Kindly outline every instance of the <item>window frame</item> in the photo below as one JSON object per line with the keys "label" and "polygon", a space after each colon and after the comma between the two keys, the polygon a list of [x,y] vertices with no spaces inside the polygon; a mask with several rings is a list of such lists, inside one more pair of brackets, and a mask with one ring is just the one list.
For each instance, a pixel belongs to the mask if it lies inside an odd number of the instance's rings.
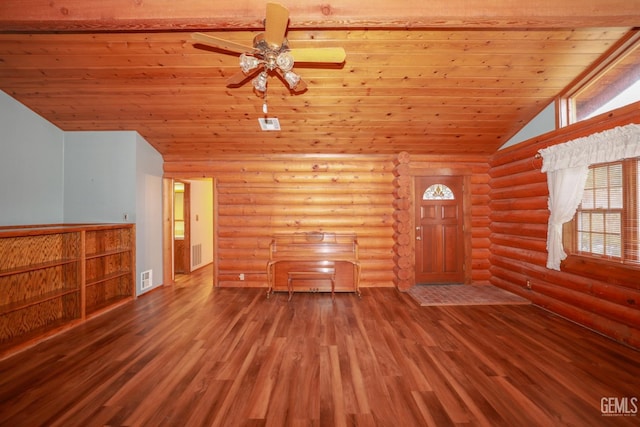
{"label": "window frame", "polygon": [[[579,206],[573,219],[563,226],[563,244],[568,256],[586,261],[618,266],[622,265],[627,268],[640,270],[640,240],[638,236],[640,224],[640,198],[639,179],[640,157],[613,162],[594,164],[589,167],[592,168],[616,164],[622,164],[622,182],[623,200],[621,224],[621,257],[615,257],[597,254],[580,250],[578,246],[578,224],[577,217],[582,211]],[[607,212],[609,209],[585,209],[584,211],[596,211]],[[621,211],[616,208],[611,211]]]}
{"label": "window frame", "polygon": [[640,29],[635,28],[630,30],[628,34],[614,45],[596,62],[570,84],[569,84],[565,90],[556,97],[556,114],[557,128],[565,127],[572,124],[581,122],[573,120],[575,116],[573,97],[598,80],[604,74],[626,56],[633,49],[640,49]]}

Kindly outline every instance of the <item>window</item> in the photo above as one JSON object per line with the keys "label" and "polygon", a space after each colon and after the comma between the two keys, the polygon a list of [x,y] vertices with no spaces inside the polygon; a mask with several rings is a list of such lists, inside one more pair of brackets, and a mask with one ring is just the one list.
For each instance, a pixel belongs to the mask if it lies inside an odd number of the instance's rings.
{"label": "window", "polygon": [[422,198],[424,200],[454,200],[455,198],[453,191],[447,186],[443,184],[433,184],[424,191]]}
{"label": "window", "polygon": [[579,255],[610,260],[625,264],[640,265],[639,250],[640,235],[638,202],[640,191],[638,184],[640,177],[639,158],[610,163],[590,166],[582,201],[570,226],[569,235],[573,237],[572,244],[566,246],[573,248],[572,252]]}
{"label": "window", "polygon": [[185,232],[184,204],[185,184],[181,182],[175,182],[174,185],[174,237],[180,239],[184,238]]}
{"label": "window", "polygon": [[579,83],[569,90],[563,98],[561,123],[565,125],[584,120],[609,111],[640,101],[640,33],[633,31],[626,40],[611,51],[603,61],[583,79]]}

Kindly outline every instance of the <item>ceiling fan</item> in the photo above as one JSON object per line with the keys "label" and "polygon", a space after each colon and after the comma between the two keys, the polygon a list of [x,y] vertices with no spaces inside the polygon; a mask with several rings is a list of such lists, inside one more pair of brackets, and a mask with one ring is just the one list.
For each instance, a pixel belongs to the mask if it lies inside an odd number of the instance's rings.
{"label": "ceiling fan", "polygon": [[306,83],[292,69],[295,63],[343,63],[347,55],[343,48],[290,48],[285,36],[289,19],[289,10],[279,3],[267,3],[266,7],[265,30],[255,36],[252,47],[202,33],[193,33],[191,37],[200,43],[234,53],[240,53],[240,63],[241,71],[230,77],[227,81],[227,86],[237,86],[241,84],[251,76],[257,75],[252,81],[253,86],[258,93],[266,94],[268,76],[275,74],[282,78],[293,91],[300,92],[306,89]]}

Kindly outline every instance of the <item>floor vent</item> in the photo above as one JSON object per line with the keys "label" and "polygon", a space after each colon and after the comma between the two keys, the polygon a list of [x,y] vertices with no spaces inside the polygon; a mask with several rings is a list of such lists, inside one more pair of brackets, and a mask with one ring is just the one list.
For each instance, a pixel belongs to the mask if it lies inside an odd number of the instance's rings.
{"label": "floor vent", "polygon": [[192,246],[192,267],[199,266],[202,262],[202,246],[201,244],[197,244]]}
{"label": "floor vent", "polygon": [[149,288],[152,287],[152,270],[148,270],[141,273],[141,290],[144,290]]}

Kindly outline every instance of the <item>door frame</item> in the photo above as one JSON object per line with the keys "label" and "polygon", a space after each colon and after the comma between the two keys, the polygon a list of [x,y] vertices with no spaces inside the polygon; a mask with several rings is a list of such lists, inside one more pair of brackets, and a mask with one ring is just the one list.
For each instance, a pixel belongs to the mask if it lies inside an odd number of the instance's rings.
{"label": "door frame", "polygon": [[472,206],[471,197],[471,182],[472,170],[469,168],[410,168],[411,183],[410,208],[411,212],[410,219],[411,226],[410,230],[411,240],[410,244],[414,271],[412,280],[414,285],[417,284],[415,278],[416,237],[415,198],[416,177],[449,176],[458,176],[462,177],[463,185],[462,205],[463,213],[463,245],[464,261],[463,265],[464,275],[464,284],[472,284],[472,219],[471,210]]}
{"label": "door frame", "polygon": [[212,282],[213,286],[218,286],[218,234],[217,230],[218,218],[218,200],[217,179],[212,175],[204,174],[195,177],[191,174],[165,174],[163,177],[163,198],[162,203],[163,221],[162,234],[163,248],[162,252],[163,256],[163,285],[175,285],[174,258],[174,235],[173,231],[174,201],[173,195],[174,181],[178,180],[205,179],[211,179],[212,184],[213,210],[213,230],[212,237],[213,259],[213,275]]}

